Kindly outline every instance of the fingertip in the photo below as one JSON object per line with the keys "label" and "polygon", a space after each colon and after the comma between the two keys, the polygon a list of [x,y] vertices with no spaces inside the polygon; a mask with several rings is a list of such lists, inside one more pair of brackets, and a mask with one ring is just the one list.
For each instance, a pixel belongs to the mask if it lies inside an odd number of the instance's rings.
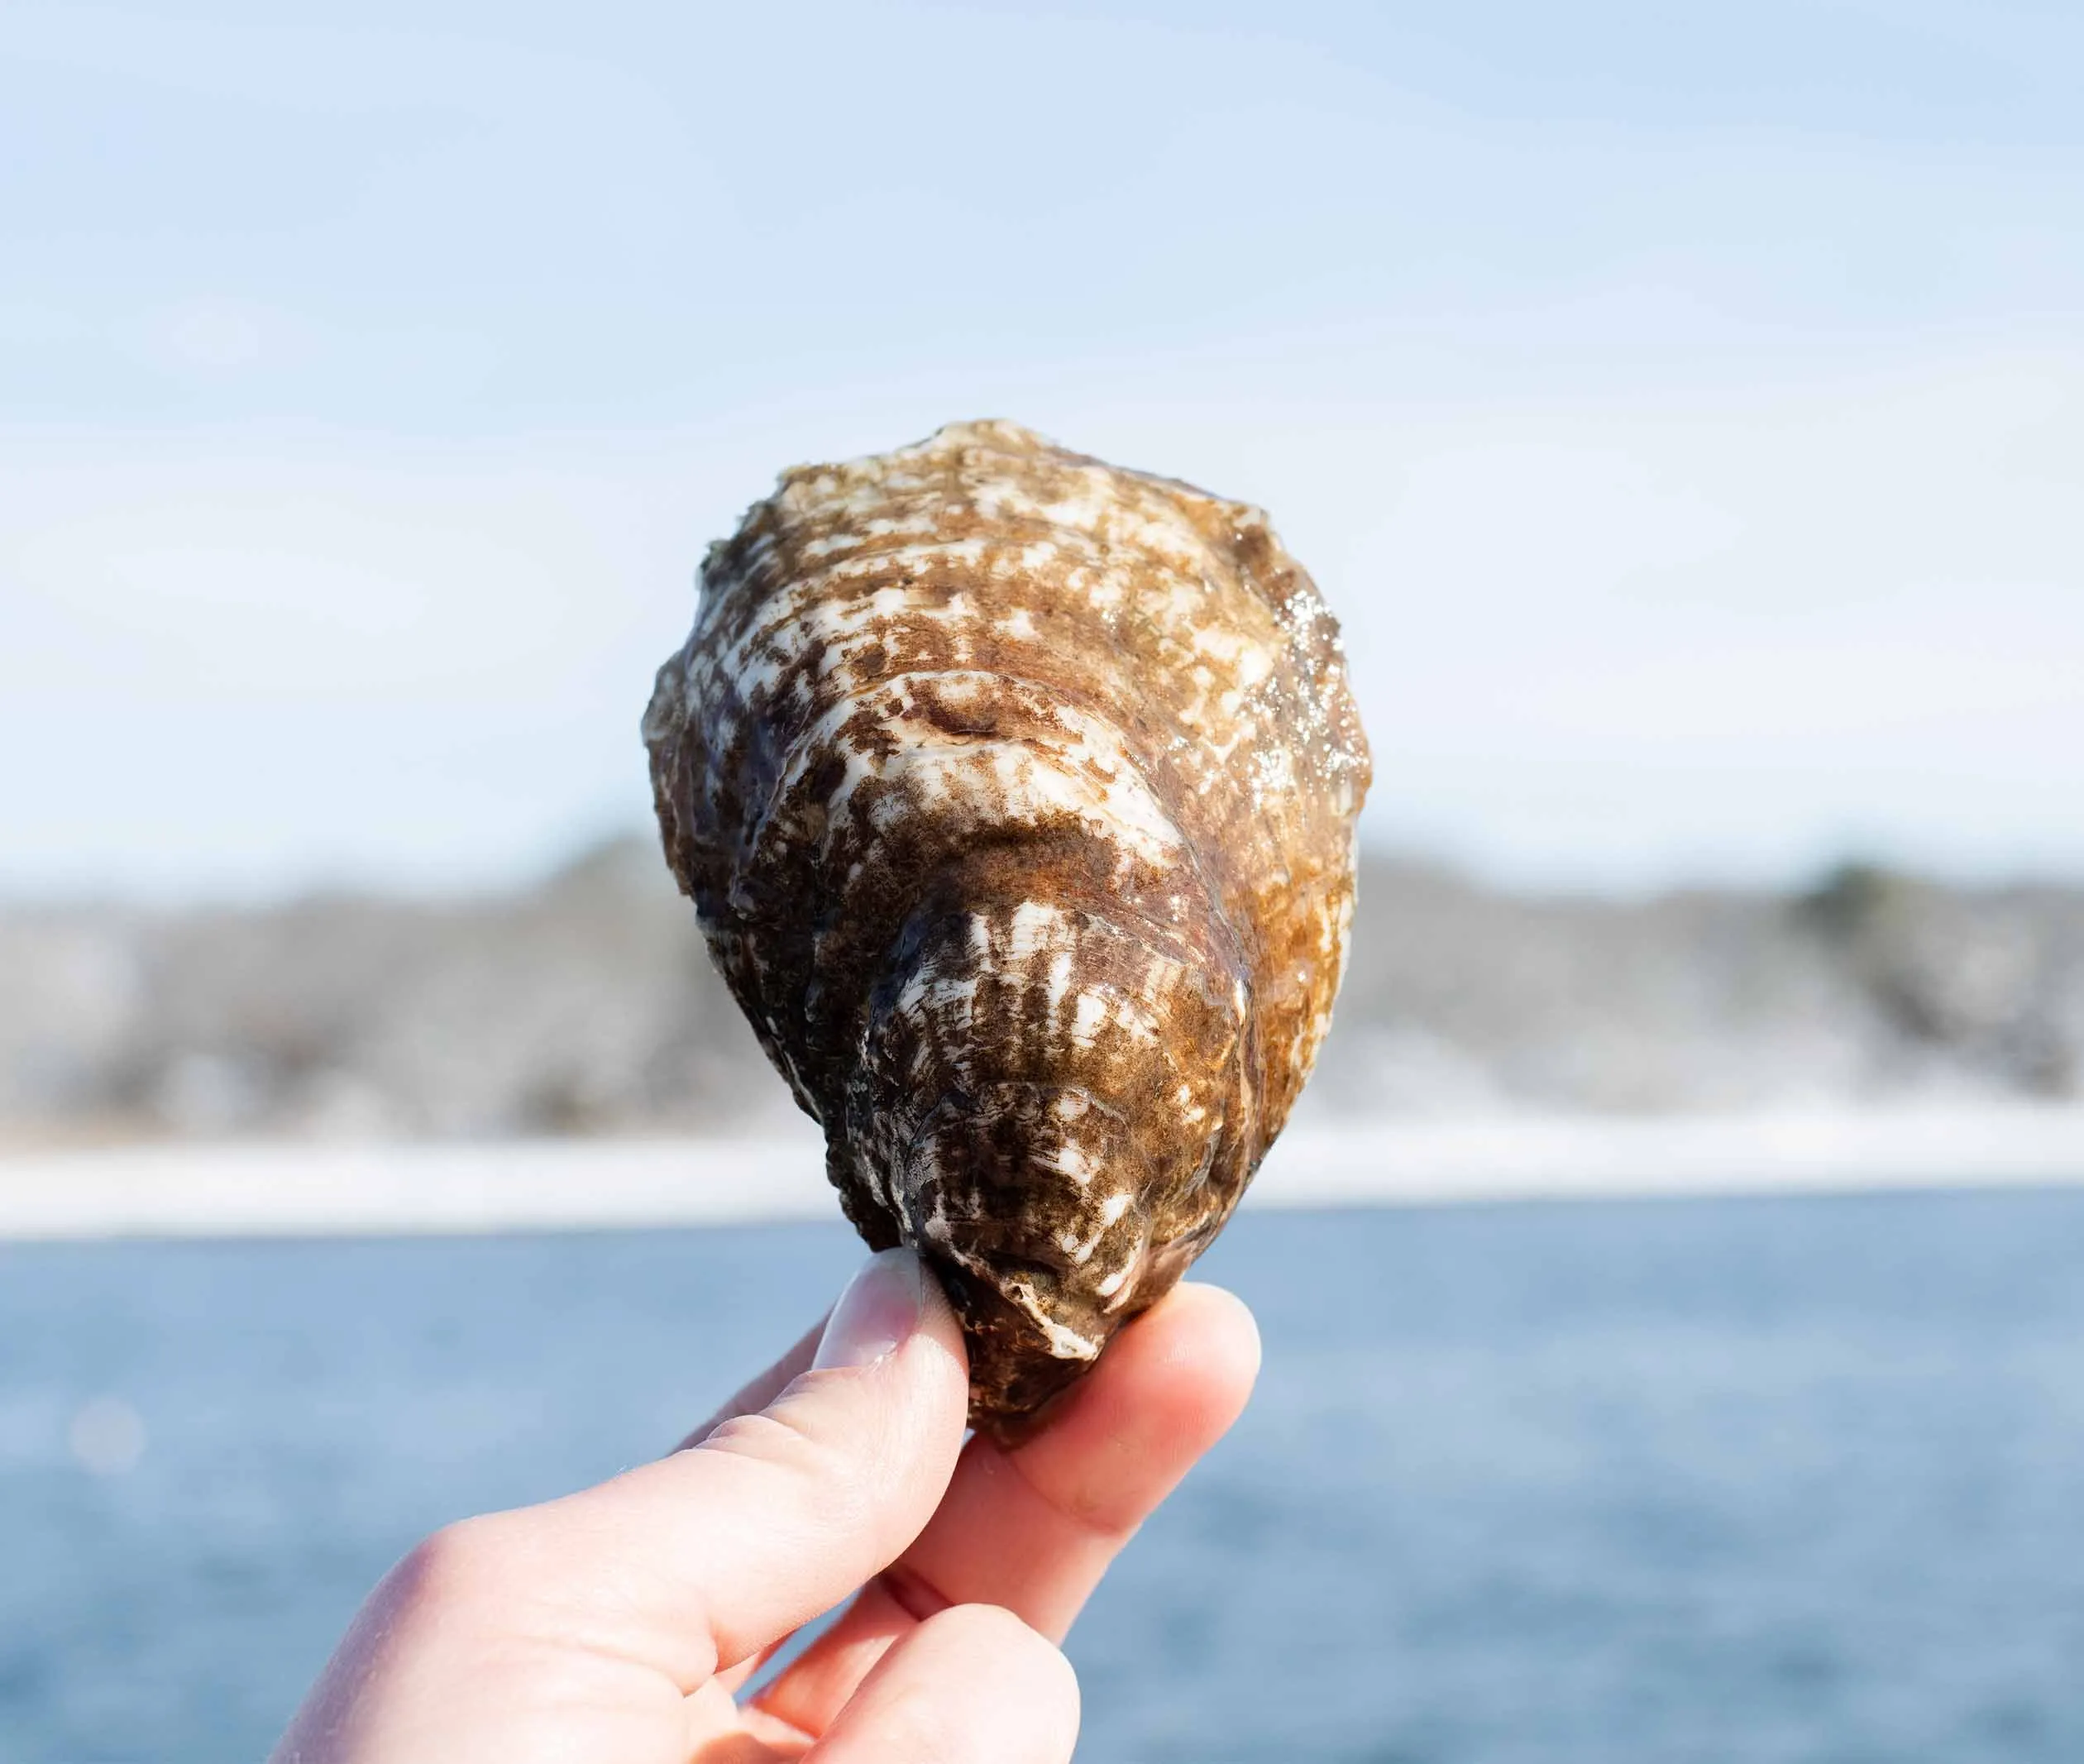
{"label": "fingertip", "polygon": [[945,1477],[963,1441],[969,1398],[967,1355],[958,1320],[931,1268],[911,1248],[900,1246],[869,1255],[834,1303],[810,1366],[767,1405],[766,1416],[788,1421],[820,1413],[834,1430],[891,1448],[917,1473]]}
{"label": "fingertip", "polygon": [[[853,1274],[829,1313],[805,1372],[811,1374],[844,1372],[893,1382],[908,1391],[937,1391],[953,1386],[968,1391],[967,1353],[960,1324],[944,1288],[929,1264],[911,1246],[900,1245],[872,1254]],[[806,1383],[801,1375],[782,1394],[785,1395]]]}
{"label": "fingertip", "polygon": [[1263,1347],[1256,1319],[1245,1300],[1228,1288],[1212,1283],[1182,1282],[1169,1297],[1192,1317],[1198,1331],[1249,1375],[1257,1373]]}
{"label": "fingertip", "polygon": [[1139,1382],[1148,1386],[1170,1412],[1197,1426],[1193,1429],[1212,1441],[1228,1429],[1248,1403],[1261,1364],[1262,1345],[1255,1319],[1245,1302],[1226,1288],[1205,1283],[1182,1283],[1126,1332],[1123,1345],[1135,1341],[1135,1356],[1147,1365]]}
{"label": "fingertip", "polygon": [[[965,1341],[958,1317],[930,1264],[908,1249],[871,1258],[870,1266],[887,1258],[900,1258],[918,1274],[917,1304],[912,1328],[894,1350],[867,1364],[838,1370],[862,1381],[862,1395],[887,1418],[909,1414],[937,1444],[930,1457],[938,1470],[944,1457],[949,1470],[964,1438],[968,1408],[968,1368]],[[826,1376],[833,1368],[814,1368],[812,1380]]]}

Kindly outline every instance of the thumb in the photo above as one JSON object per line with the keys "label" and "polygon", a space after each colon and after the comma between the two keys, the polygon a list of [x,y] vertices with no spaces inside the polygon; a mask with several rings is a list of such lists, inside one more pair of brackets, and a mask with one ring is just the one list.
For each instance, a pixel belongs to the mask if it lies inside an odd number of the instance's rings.
{"label": "thumb", "polygon": [[871,1257],[845,1290],[826,1325],[812,1365],[760,1412],[733,1417],[693,1446],[564,1499],[504,1516],[499,1523],[534,1532],[526,1550],[534,1568],[582,1600],[589,1640],[667,1673],[687,1693],[837,1604],[896,1558],[924,1527],[943,1497],[961,1448],[967,1414],[967,1366],[959,1328],[944,1295],[913,1250],[896,1248]]}

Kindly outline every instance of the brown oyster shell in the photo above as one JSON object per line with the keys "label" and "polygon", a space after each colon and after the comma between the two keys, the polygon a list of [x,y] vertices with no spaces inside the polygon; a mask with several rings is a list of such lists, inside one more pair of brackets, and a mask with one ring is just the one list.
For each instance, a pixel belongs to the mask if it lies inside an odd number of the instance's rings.
{"label": "brown oyster shell", "polygon": [[1332,617],[1257,509],[1067,452],[1009,423],[953,424],[919,445],[847,464],[793,469],[707,557],[693,634],[661,670],[644,726],[667,860],[696,906],[715,959],[801,1105],[825,1128],[829,1178],[869,1245],[915,1244],[949,1292],[968,1336],[974,1422],[1003,1437],[1090,1365],[1119,1326],[1161,1297],[1221,1227],[1289,1112],[1329,1024],[1354,903],[1354,828],[1370,771]]}

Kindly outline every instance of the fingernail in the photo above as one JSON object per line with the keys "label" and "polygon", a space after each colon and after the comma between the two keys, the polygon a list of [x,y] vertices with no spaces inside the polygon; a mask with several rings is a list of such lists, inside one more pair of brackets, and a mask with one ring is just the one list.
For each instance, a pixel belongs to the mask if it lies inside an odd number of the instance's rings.
{"label": "fingernail", "polygon": [[869,1258],[845,1288],[829,1319],[813,1361],[814,1370],[865,1366],[877,1362],[898,1349],[919,1327],[924,1307],[924,1269],[915,1251],[901,1246],[881,1252]]}

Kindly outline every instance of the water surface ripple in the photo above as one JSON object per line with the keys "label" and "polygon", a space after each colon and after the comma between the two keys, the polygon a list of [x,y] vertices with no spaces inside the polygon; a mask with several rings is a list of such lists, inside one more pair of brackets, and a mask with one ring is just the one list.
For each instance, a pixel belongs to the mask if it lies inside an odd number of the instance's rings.
{"label": "water surface ripple", "polygon": [[[1328,1760],[1360,1764],[1929,1764],[2084,1758],[2084,1194],[2024,1193],[1246,1216],[1203,1265],[1255,1303],[1268,1342],[1261,1394],[1236,1432],[1138,1541],[1072,1641],[1086,1691],[1085,1761]],[[260,1757],[368,1585],[418,1535],[461,1513],[551,1495],[658,1450],[815,1313],[857,1254],[837,1226],[551,1238],[0,1248],[0,1756],[18,1764],[207,1764]]]}

